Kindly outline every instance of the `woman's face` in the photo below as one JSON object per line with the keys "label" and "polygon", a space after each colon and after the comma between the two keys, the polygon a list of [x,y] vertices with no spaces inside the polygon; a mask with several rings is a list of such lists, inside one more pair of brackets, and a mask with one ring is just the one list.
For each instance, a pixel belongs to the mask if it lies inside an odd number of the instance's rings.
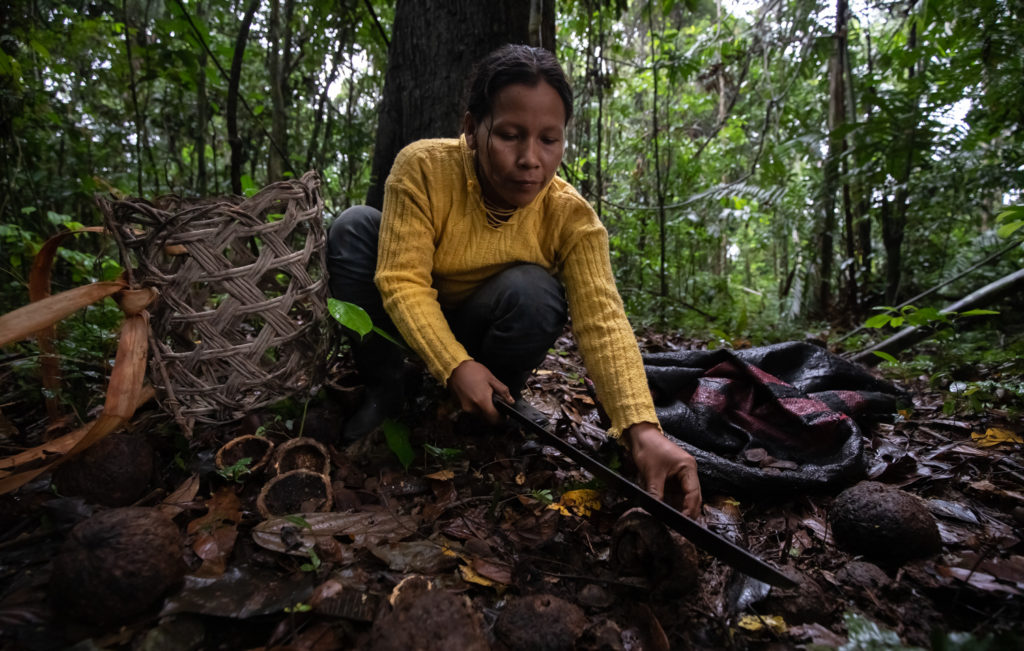
{"label": "woman's face", "polygon": [[512,84],[500,90],[494,100],[491,113],[478,123],[467,113],[464,119],[464,130],[468,145],[477,152],[478,172],[485,196],[492,203],[501,208],[521,207],[531,202],[553,177],[561,161],[564,150],[565,110],[561,98],[552,86],[542,81],[533,86],[522,84]]}

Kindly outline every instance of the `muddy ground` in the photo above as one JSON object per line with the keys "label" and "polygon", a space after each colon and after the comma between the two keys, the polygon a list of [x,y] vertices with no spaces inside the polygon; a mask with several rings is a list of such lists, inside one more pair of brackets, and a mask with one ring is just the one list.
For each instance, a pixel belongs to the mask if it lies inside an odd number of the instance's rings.
{"label": "muddy ground", "polygon": [[[406,371],[418,397],[405,416],[413,459],[405,469],[394,452],[402,433],[393,431],[344,448],[337,441],[340,425],[361,398],[357,379],[342,361],[321,401],[302,411],[255,414],[239,425],[196,429],[190,441],[153,405],[136,415],[131,440],[146,440],[152,451],[112,449],[103,454],[120,468],[152,467],[142,479],[95,468],[53,483],[49,475],[0,500],[0,649],[487,649],[559,649],[968,648],[1022,648],[1024,476],[1019,415],[995,407],[980,414],[942,412],[947,393],[929,388],[926,378],[900,378],[915,398],[893,421],[868,432],[868,479],[911,494],[937,526],[937,552],[882,535],[851,552],[837,546],[829,516],[835,494],[706,495],[705,524],[783,570],[800,585],[785,591],[748,579],[666,531],[566,459],[509,425],[491,427],[459,411],[412,363]],[[572,441],[629,474],[629,459],[606,439],[570,339],[564,339],[530,383],[529,400],[552,417]],[[273,459],[251,472],[227,462],[218,473],[215,454],[234,437],[255,434],[280,446],[301,432],[325,450],[328,481],[319,489],[317,451],[310,447],[295,467],[275,468]],[[263,498],[305,511],[329,505],[330,511],[285,518],[261,513],[260,493],[288,470],[306,474],[297,498],[266,493]],[[71,528],[92,515],[112,511],[103,501],[142,507],[85,533]],[[18,426],[5,427],[2,457],[39,442]],[[644,341],[649,351],[699,344],[652,336]]]}

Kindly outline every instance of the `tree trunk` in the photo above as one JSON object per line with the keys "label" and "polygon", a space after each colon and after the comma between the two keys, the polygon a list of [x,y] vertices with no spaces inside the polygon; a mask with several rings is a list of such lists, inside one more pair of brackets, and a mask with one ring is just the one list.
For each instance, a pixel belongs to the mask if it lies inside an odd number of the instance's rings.
{"label": "tree trunk", "polygon": [[[648,11],[648,21],[651,56],[653,69],[652,74],[653,81],[652,88],[652,115],[653,165],[655,173],[655,190],[658,212],[659,252],[659,296],[665,299],[668,295],[666,265],[666,228],[665,193],[662,178],[662,167],[659,146],[660,139],[658,115],[658,81],[659,75],[653,16],[654,12],[653,2],[649,2]],[[661,308],[663,321],[666,301],[661,301]]]}
{"label": "tree trunk", "polygon": [[[208,106],[206,70],[207,60],[206,50],[201,48],[198,55],[197,90],[196,88],[197,117],[194,134],[195,159],[196,169],[196,191],[199,197],[207,197],[206,145],[205,134],[208,118]],[[196,10],[196,16],[202,21],[204,17],[203,3],[198,3]]]}
{"label": "tree trunk", "polygon": [[836,197],[839,186],[840,158],[842,154],[842,139],[839,132],[845,121],[845,94],[843,54],[846,50],[846,24],[848,9],[846,0],[836,0],[836,28],[833,38],[833,49],[829,64],[829,78],[828,151],[824,163],[822,192],[821,196],[822,218],[818,239],[819,275],[815,296],[815,312],[823,316],[828,314],[832,298],[832,284],[834,249],[834,235],[836,227]]}
{"label": "tree trunk", "polygon": [[232,192],[236,195],[242,195],[242,186],[241,181],[244,156],[242,139],[238,136],[238,125],[237,118],[239,95],[239,87],[244,53],[250,28],[254,15],[260,4],[260,0],[250,0],[241,22],[235,44],[228,86],[226,113],[226,124],[231,152],[230,161],[230,180]]}
{"label": "tree trunk", "polygon": [[[886,303],[891,305],[898,302],[902,277],[902,249],[909,205],[909,186],[914,164],[914,157],[918,119],[918,111],[912,108],[907,124],[907,134],[902,150],[905,154],[903,167],[897,172],[895,199],[895,206],[889,206],[883,202],[882,221],[883,241],[885,245],[887,257],[886,266],[887,272]],[[907,46],[912,50],[916,49],[916,23],[911,26]],[[915,63],[911,63],[908,72],[908,80],[913,80],[916,75]]]}
{"label": "tree trunk", "polygon": [[268,30],[268,49],[267,58],[270,86],[271,110],[271,139],[268,155],[268,182],[274,182],[284,178],[284,173],[288,166],[286,159],[288,150],[287,137],[287,108],[289,91],[287,58],[291,48],[289,22],[291,14],[291,0],[286,0],[286,7],[282,17],[280,0],[271,0]]}
{"label": "tree trunk", "polygon": [[400,149],[414,140],[431,137],[456,137],[460,132],[463,90],[473,64],[492,50],[506,43],[526,43],[554,50],[554,0],[499,0],[484,3],[477,0],[397,0],[389,51],[389,58],[379,116],[367,204],[380,208],[383,202],[383,186],[395,157]]}

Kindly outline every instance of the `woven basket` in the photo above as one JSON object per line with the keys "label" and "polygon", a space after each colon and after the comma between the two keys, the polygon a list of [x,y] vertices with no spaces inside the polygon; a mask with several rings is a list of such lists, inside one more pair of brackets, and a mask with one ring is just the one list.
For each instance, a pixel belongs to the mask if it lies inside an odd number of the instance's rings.
{"label": "woven basket", "polygon": [[149,377],[165,407],[189,433],[194,422],[221,424],[237,420],[252,410],[270,404],[301,391],[311,391],[321,380],[330,346],[326,315],[327,283],[323,207],[317,174],[310,172],[298,179],[271,184],[249,199],[190,203],[174,198],[152,203],[137,199],[101,203],[110,229],[115,233],[132,287],[151,286],[160,290],[160,299],[152,308]]}

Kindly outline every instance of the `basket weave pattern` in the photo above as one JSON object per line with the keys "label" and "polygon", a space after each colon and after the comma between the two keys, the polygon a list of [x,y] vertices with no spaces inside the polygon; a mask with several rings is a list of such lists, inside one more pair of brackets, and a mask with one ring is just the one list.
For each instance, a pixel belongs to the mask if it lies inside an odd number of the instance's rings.
{"label": "basket weave pattern", "polygon": [[159,206],[139,199],[104,203],[109,228],[116,234],[132,286],[155,286],[162,296],[152,310],[149,377],[165,406],[189,432],[194,422],[220,424],[239,419],[248,412],[309,388],[319,381],[330,345],[326,316],[327,283],[323,207],[317,174],[310,172],[298,179],[271,184],[249,199],[188,204],[179,200],[164,200]]}

